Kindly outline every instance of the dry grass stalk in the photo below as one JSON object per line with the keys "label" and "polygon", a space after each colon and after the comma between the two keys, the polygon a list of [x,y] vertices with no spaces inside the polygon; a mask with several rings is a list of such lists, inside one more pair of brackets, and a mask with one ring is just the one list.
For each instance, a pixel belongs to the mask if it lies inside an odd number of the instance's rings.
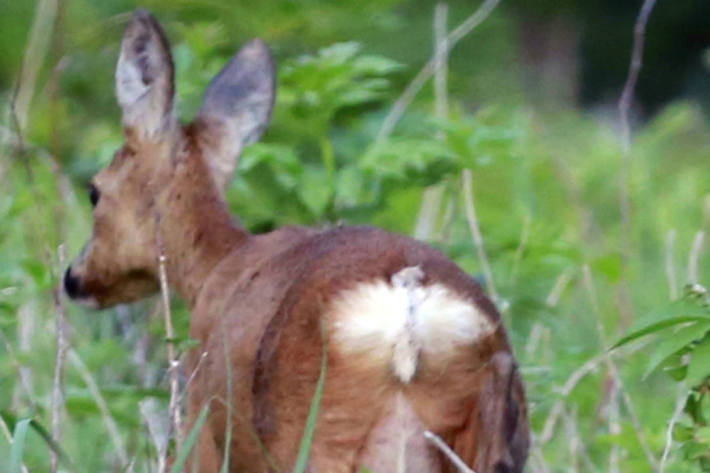
{"label": "dry grass stalk", "polygon": [[689,284],[694,285],[699,284],[698,268],[698,264],[704,245],[705,231],[698,231],[695,235],[690,253],[689,254],[687,274],[687,279]]}
{"label": "dry grass stalk", "polygon": [[158,458],[157,472],[164,472],[168,469],[166,464],[170,425],[170,421],[165,417],[163,409],[159,407],[155,399],[150,398],[139,402],[139,410],[147,426],[148,432],[155,446]]}
{"label": "dry grass stalk", "polygon": [[182,391],[178,398],[178,402],[179,404],[188,393],[188,388],[196,376],[208,355],[208,352],[203,352],[201,355],[195,368],[186,381]]}
{"label": "dry grass stalk", "polygon": [[[51,437],[57,444],[61,444],[61,413],[64,405],[63,386],[63,380],[64,368],[68,347],[64,306],[62,300],[61,277],[53,292],[56,318],[55,323],[55,327],[57,347],[54,371],[53,386],[51,398],[51,408],[50,423]],[[59,464],[59,457],[55,451],[51,449],[50,456],[50,469],[51,473],[57,473]],[[61,244],[58,250],[58,257],[59,268],[63,268],[66,260],[64,244]]]}
{"label": "dry grass stalk", "polygon": [[[631,222],[631,202],[629,184],[631,169],[631,128],[629,120],[629,115],[637,80],[641,69],[645,37],[645,30],[648,19],[655,4],[656,0],[644,0],[640,11],[635,23],[631,57],[628,75],[618,103],[622,139],[623,159],[620,176],[619,203],[622,228],[622,244],[623,270],[628,273],[629,266],[633,253]],[[621,321],[624,326],[629,326],[633,318],[633,306],[629,292],[628,284],[624,280],[620,285],[620,295]]]}
{"label": "dry grass stalk", "polygon": [[560,390],[560,397],[555,403],[551,409],[546,419],[541,433],[539,443],[543,445],[549,442],[552,438],[554,434],[557,421],[564,410],[565,401],[576,387],[580,381],[589,374],[597,370],[599,366],[605,362],[607,356],[614,356],[615,353],[622,353],[627,356],[645,347],[651,341],[647,340],[643,340],[637,343],[629,345],[624,349],[620,349],[607,355],[606,351],[592,357],[573,372],[570,375]]}
{"label": "dry grass stalk", "polygon": [[33,393],[32,388],[28,383],[23,373],[23,367],[18,358],[16,353],[8,339],[0,328],[0,342],[1,340],[13,367],[17,371],[17,376],[19,389],[23,394],[25,396],[33,411],[38,412],[38,406]]}
{"label": "dry grass stalk", "polygon": [[[431,78],[435,71],[436,67],[435,57],[432,57],[419,72],[396,101],[385,118],[376,138],[376,142],[380,142],[390,136],[395,126],[401,118],[408,107],[427,81]],[[450,52],[456,44],[484,21],[501,0],[486,0],[476,11],[450,33],[447,36],[446,53]]]}
{"label": "dry grass stalk", "polygon": [[523,225],[521,232],[520,240],[514,256],[513,266],[511,272],[511,278],[510,276],[511,283],[515,283],[517,280],[520,264],[528,242],[530,234],[531,223],[532,219],[530,214],[527,211],[524,216]]}
{"label": "dry grass stalk", "polygon": [[544,325],[540,321],[536,321],[530,331],[524,351],[528,360],[532,359],[532,358],[537,350],[544,330]]}
{"label": "dry grass stalk", "polygon": [[564,269],[557,278],[553,286],[545,300],[545,302],[548,307],[554,307],[557,305],[562,294],[571,280],[571,275],[569,269]]}
{"label": "dry grass stalk", "polygon": [[37,77],[46,57],[50,44],[58,8],[58,0],[41,0],[38,4],[20,72],[20,76],[15,90],[11,105],[15,122],[18,129],[19,136],[21,140],[27,125],[30,105],[34,94]]}
{"label": "dry grass stalk", "polygon": [[466,217],[473,239],[477,251],[485,281],[486,287],[494,302],[501,303],[500,298],[495,286],[492,273],[487,256],[485,251],[483,239],[478,222],[475,210],[475,204],[473,194],[473,180],[472,173],[469,169],[465,169],[462,174],[465,207]]}
{"label": "dry grass stalk", "polygon": [[681,415],[683,414],[689,392],[683,384],[678,385],[678,393],[674,410],[667,427],[665,435],[665,443],[659,467],[659,473],[664,473],[666,465],[673,442],[673,430]]}
{"label": "dry grass stalk", "polygon": [[670,299],[673,300],[677,299],[678,295],[678,291],[674,260],[674,250],[676,235],[677,233],[675,229],[672,229],[667,232],[665,243],[665,270],[669,285]]}
{"label": "dry grass stalk", "polygon": [[81,375],[99,409],[120,462],[125,470],[130,464],[126,449],[117,425],[111,414],[106,402],[102,395],[94,378],[81,358],[73,349],[69,348],[68,353],[68,359]]}
{"label": "dry grass stalk", "polygon": [[564,418],[565,418],[565,422],[568,451],[570,456],[569,469],[569,473],[575,473],[579,472],[579,460],[581,448],[581,444],[577,428],[576,419],[577,413],[576,408],[573,408],[571,413],[565,413]]}
{"label": "dry grass stalk", "polygon": [[534,461],[537,468],[532,471],[535,473],[549,473],[549,468],[545,460],[544,455],[542,451],[541,446],[534,434],[535,433],[531,433],[531,446],[530,450],[531,462]]}
{"label": "dry grass stalk", "polygon": [[166,258],[162,250],[162,241],[158,241],[158,246],[161,250],[159,254],[159,274],[162,300],[163,304],[166,335],[168,342],[167,344],[170,382],[170,397],[169,408],[173,425],[177,451],[181,451],[183,444],[183,426],[181,409],[179,401],[180,396],[179,389],[179,362],[176,355],[175,344],[174,345],[175,336],[170,305],[168,284],[165,266]]}
{"label": "dry grass stalk", "polygon": [[[616,379],[612,378],[611,392],[609,396],[607,410],[608,408],[608,429],[610,436],[618,436],[622,433],[619,419],[620,418],[618,397],[619,391]],[[617,442],[613,442],[610,449],[609,458],[609,465],[608,469],[609,473],[619,473],[620,452],[620,448]]]}
{"label": "dry grass stalk", "polygon": [[593,462],[579,431],[578,424],[578,417],[577,406],[573,406],[570,412],[566,412],[565,416],[570,452],[575,459],[575,468],[580,469],[579,460],[583,461],[586,465],[586,469],[581,470],[587,472],[597,472],[598,470],[596,466]]}
{"label": "dry grass stalk", "polygon": [[613,360],[609,351],[604,330],[601,323],[601,313],[599,304],[590,269],[588,265],[583,265],[583,279],[585,287],[590,299],[595,317],[597,330],[601,345],[602,353],[609,372],[613,379],[613,383],[612,390],[614,391],[610,397],[610,433],[614,435],[617,427],[613,424],[619,422],[615,417],[618,413],[618,395],[620,395],[623,401],[640,445],[653,471],[658,471],[658,461],[649,446],[641,423],[631,398],[624,386],[617,367]]}
{"label": "dry grass stalk", "polygon": [[[438,3],[435,8],[434,21],[434,44],[435,50],[434,59],[435,63],[434,80],[435,102],[435,116],[441,120],[446,119],[448,114],[447,74],[448,50],[447,25],[448,15],[448,5],[444,3]],[[441,205],[444,189],[442,184],[429,186],[423,193],[414,233],[415,238],[426,240],[432,237]],[[444,139],[443,132],[437,131],[437,139]]]}
{"label": "dry grass stalk", "polygon": [[648,20],[657,0],[644,0],[634,26],[632,52],[627,78],[622,91],[618,106],[620,117],[622,137],[622,144],[624,148],[625,159],[630,158],[631,142],[631,135],[629,118],[629,114],[633,99],[636,84],[642,66],[642,62],[645,39],[645,31]]}
{"label": "dry grass stalk", "polygon": [[476,473],[474,470],[467,466],[445,442],[438,436],[430,431],[424,431],[424,437],[435,445],[454,465],[462,473]]}
{"label": "dry grass stalk", "polygon": [[645,29],[656,0],[644,0],[634,27],[632,51],[628,74],[618,104],[623,152],[623,160],[620,195],[620,207],[626,242],[630,246],[630,232],[630,197],[628,183],[631,161],[631,129],[629,116],[638,77],[641,69],[645,39]]}

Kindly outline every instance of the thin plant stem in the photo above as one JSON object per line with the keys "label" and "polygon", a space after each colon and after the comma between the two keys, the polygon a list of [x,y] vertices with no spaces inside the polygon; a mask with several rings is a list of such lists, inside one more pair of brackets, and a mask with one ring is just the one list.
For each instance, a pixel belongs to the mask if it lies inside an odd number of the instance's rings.
{"label": "thin plant stem", "polygon": [[672,229],[667,232],[665,243],[665,269],[669,287],[669,295],[671,300],[677,299],[678,295],[678,290],[677,283],[674,260],[674,250],[676,235],[677,233],[675,229]]}
{"label": "thin plant stem", "polygon": [[473,193],[473,178],[472,173],[469,169],[465,169],[462,174],[463,189],[466,215],[467,220],[478,255],[487,289],[492,298],[497,303],[501,302],[495,286],[492,273],[485,250],[483,239],[478,222],[475,209],[475,205]]}
{"label": "thin plant stem", "polygon": [[107,404],[98,387],[97,383],[84,362],[75,350],[70,348],[68,351],[68,358],[69,360],[82,377],[99,409],[107,429],[117,455],[121,463],[124,468],[128,467],[130,463],[124,443],[122,439],[117,425],[111,414]]}
{"label": "thin plant stem", "polygon": [[464,462],[439,436],[428,430],[425,430],[423,436],[436,446],[456,467],[461,473],[476,473],[474,470],[467,466]]}
{"label": "thin plant stem", "polygon": [[[585,287],[590,298],[595,316],[598,334],[603,352],[605,356],[604,360],[613,379],[613,390],[620,395],[623,401],[630,418],[632,426],[639,442],[650,466],[654,472],[658,472],[658,461],[649,446],[641,423],[631,398],[624,386],[617,367],[613,360],[609,351],[601,321],[601,312],[593,282],[591,271],[588,265],[583,265],[583,279]],[[616,397],[613,393],[611,397],[612,401]],[[610,414],[610,419],[614,416]]]}
{"label": "thin plant stem", "polygon": [[[447,25],[448,15],[448,5],[444,2],[436,4],[434,18],[434,47],[435,51],[434,58],[435,62],[434,81],[435,103],[435,115],[438,120],[445,120],[448,116],[447,72],[448,50]],[[426,240],[432,237],[441,205],[444,191],[443,185],[439,183],[428,187],[423,192],[414,232],[415,238]],[[437,139],[442,140],[444,136],[442,131],[437,131]]]}
{"label": "thin plant stem", "polygon": [[695,235],[688,259],[687,279],[689,284],[694,285],[699,284],[698,265],[701,254],[704,246],[705,232],[703,231],[698,231]]}
{"label": "thin plant stem", "polygon": [[[432,57],[413,79],[396,101],[385,118],[376,138],[375,142],[378,143],[389,137],[406,110],[423,86],[434,74],[436,66],[436,62],[435,57]],[[486,19],[498,4],[501,0],[485,0],[476,11],[450,33],[448,34],[446,48],[447,54],[464,37],[470,33]]]}
{"label": "thin plant stem", "polygon": [[176,448],[178,452],[182,450],[184,438],[183,437],[183,430],[182,415],[179,400],[180,396],[179,387],[179,362],[176,355],[175,343],[175,334],[172,319],[166,270],[166,257],[164,254],[162,240],[159,229],[157,232],[157,244],[159,251],[159,275],[167,342],[168,360],[169,366],[168,370],[170,382],[170,395],[169,408],[175,435]]}
{"label": "thin plant stem", "polygon": [[[631,214],[631,199],[629,185],[632,161],[631,150],[631,128],[629,118],[630,109],[632,104],[635,88],[642,65],[646,25],[657,0],[644,0],[634,26],[632,50],[628,74],[618,104],[621,130],[622,152],[622,163],[620,177],[619,202],[622,230],[622,241],[624,272],[628,272],[631,258],[633,253]],[[628,285],[625,281],[621,283],[622,311],[622,322],[628,325],[633,317],[633,306],[629,293]]]}
{"label": "thin plant stem", "polygon": [[[61,413],[64,405],[63,382],[64,367],[69,346],[67,339],[65,313],[62,297],[61,282],[61,277],[54,290],[54,300],[56,320],[55,325],[57,348],[55,361],[53,385],[51,400],[51,413],[50,426],[52,439],[59,445],[61,442]],[[51,473],[56,473],[59,466],[59,455],[53,450],[50,451],[50,469]],[[64,266],[66,258],[63,243],[58,250],[58,261],[61,275],[61,270]]]}
{"label": "thin plant stem", "polygon": [[683,414],[689,392],[682,382],[678,387],[678,393],[674,410],[667,427],[665,435],[665,443],[659,466],[659,473],[664,473],[666,465],[673,442],[673,430],[681,415]]}

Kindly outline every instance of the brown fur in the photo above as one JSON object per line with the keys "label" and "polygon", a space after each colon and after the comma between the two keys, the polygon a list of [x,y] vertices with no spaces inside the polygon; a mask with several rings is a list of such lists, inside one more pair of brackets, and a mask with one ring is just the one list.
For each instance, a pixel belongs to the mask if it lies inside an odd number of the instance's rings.
{"label": "brown fur", "polygon": [[[319,374],[324,342],[327,355],[327,377],[309,461],[309,472],[352,473],[367,465],[377,473],[394,472],[401,447],[410,472],[454,472],[454,466],[422,438],[425,428],[443,437],[464,461],[481,473],[521,472],[529,443],[524,390],[500,316],[475,282],[440,252],[410,238],[367,227],[338,227],[323,231],[289,226],[264,235],[251,235],[234,221],[220,192],[225,176],[216,176],[210,161],[220,137],[207,120],[184,129],[167,123],[160,135],[149,137],[134,128],[126,129],[126,145],[93,181],[102,195],[95,210],[94,233],[84,252],[67,273],[78,282],[78,297],[92,297],[101,308],[136,299],[157,290],[157,260],[161,250],[166,257],[169,282],[189,304],[192,316],[190,336],[201,343],[189,356],[184,370],[192,374],[203,352],[208,354],[190,386],[188,412],[190,425],[205,404],[211,404],[211,412],[192,457],[200,472],[217,472],[226,453],[230,453],[231,472],[289,471],[293,466]],[[387,280],[401,269],[418,265],[424,273],[423,285],[441,284],[480,309],[496,329],[479,342],[456,349],[443,360],[422,358],[412,383],[401,383],[390,371],[353,356],[344,356],[328,338],[337,314],[332,304],[338,292],[375,279]],[[226,446],[226,431],[231,422],[232,443]]]}

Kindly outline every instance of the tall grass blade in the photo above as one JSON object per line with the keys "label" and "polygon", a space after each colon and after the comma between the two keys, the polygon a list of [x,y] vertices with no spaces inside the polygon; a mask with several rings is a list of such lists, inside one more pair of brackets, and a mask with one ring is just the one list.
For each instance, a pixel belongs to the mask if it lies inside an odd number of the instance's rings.
{"label": "tall grass blade", "polygon": [[26,436],[31,420],[32,419],[25,419],[18,422],[15,426],[13,434],[13,442],[10,453],[9,473],[22,473],[22,461]]}
{"label": "tall grass blade", "polygon": [[320,407],[325,382],[327,367],[327,356],[326,343],[324,340],[323,345],[323,352],[321,362],[321,369],[314,396],[313,397],[303,434],[296,463],[292,473],[304,473],[306,469],[309,454],[315,428],[317,417]]}
{"label": "tall grass blade", "polygon": [[207,418],[209,411],[209,402],[203,408],[195,423],[191,429],[188,436],[185,440],[183,447],[177,456],[176,460],[171,469],[171,473],[180,473],[183,471],[189,455],[198,438],[200,432]]}

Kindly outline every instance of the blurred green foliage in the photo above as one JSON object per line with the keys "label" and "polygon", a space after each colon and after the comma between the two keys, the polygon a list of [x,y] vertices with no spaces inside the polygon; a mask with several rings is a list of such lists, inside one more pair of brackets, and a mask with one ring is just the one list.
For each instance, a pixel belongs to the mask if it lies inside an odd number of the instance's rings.
{"label": "blurred green foliage", "polygon": [[[198,107],[205,86],[243,40],[259,35],[271,44],[279,62],[279,93],[271,127],[262,141],[245,150],[227,200],[246,227],[259,233],[284,224],[371,224],[407,234],[414,232],[425,187],[436,186],[440,193],[427,239],[474,275],[482,273],[465,214],[461,170],[472,169],[476,208],[503,313],[525,376],[536,446],[527,471],[608,471],[613,451],[619,447],[619,472],[647,472],[650,468],[639,442],[640,433],[659,461],[666,445],[666,426],[679,399],[689,399],[675,429],[665,471],[690,472],[708,469],[708,374],[710,317],[701,285],[682,295],[685,282],[703,283],[706,252],[697,253],[698,282],[685,276],[695,233],[707,230],[710,213],[710,129],[698,101],[673,101],[635,130],[627,184],[632,206],[630,233],[621,224],[618,189],[625,184],[621,144],[614,117],[564,104],[542,103],[525,93],[516,43],[519,10],[503,6],[452,52],[449,64],[449,112],[447,118],[435,118],[433,92],[428,85],[409,108],[392,136],[379,142],[375,138],[395,98],[431,54],[432,5],[424,1],[300,2],[226,2],[149,0],[145,2],[167,28],[176,62],[180,117],[187,122]],[[47,441],[56,344],[54,288],[61,277],[59,245],[73,258],[91,232],[90,211],[84,188],[91,175],[108,163],[122,140],[112,78],[121,32],[133,2],[74,0],[62,3],[53,40],[34,87],[27,128],[19,135],[10,106],[36,7],[34,2],[0,2],[0,290],[0,414],[10,429],[25,429],[23,460],[31,472],[48,469],[50,448],[63,450],[77,471],[124,471],[95,396],[74,364],[65,365],[66,407],[59,446]],[[66,303],[70,343],[96,381],[136,471],[147,471],[157,457],[154,441],[138,403],[166,415],[165,342],[156,300],[96,313]],[[625,346],[612,353],[642,427],[638,432],[623,401],[609,398],[611,380],[602,355],[617,340]],[[187,350],[189,317],[180,301],[174,301],[177,332]],[[450,2],[450,28],[473,12],[470,2]],[[570,376],[591,359],[599,361],[568,393],[562,390]],[[0,431],[0,472],[15,462],[7,439]],[[620,405],[619,433],[610,433],[614,405]],[[561,399],[563,410],[553,427],[554,407]]]}

